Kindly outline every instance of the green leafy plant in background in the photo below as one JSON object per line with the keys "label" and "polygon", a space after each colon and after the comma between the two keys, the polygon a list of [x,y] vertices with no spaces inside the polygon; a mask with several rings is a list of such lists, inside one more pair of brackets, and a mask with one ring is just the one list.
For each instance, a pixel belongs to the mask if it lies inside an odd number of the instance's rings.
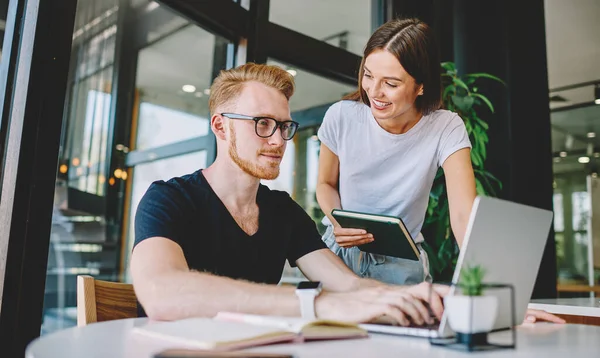
{"label": "green leafy plant in background", "polygon": [[485,270],[479,265],[466,265],[462,270],[461,274],[461,278],[458,285],[462,290],[463,294],[467,296],[482,296],[482,282],[485,275]]}
{"label": "green leafy plant in background", "polygon": [[[481,110],[494,112],[494,108],[489,99],[478,91],[478,83],[482,80],[490,80],[505,84],[501,79],[490,74],[484,73],[475,73],[459,75],[453,62],[445,62],[440,65],[444,71],[442,77],[444,86],[443,93],[443,102],[445,108],[456,113],[463,119],[472,145],[471,156],[475,177],[477,194],[484,196],[497,196],[498,191],[502,188],[501,182],[483,167],[487,156],[488,133],[488,124],[480,118]],[[443,170],[439,168],[430,195],[428,207],[424,224],[422,231],[426,240],[423,246],[430,258],[431,273],[435,281],[450,281],[454,270],[459,251],[450,224],[450,214]]]}

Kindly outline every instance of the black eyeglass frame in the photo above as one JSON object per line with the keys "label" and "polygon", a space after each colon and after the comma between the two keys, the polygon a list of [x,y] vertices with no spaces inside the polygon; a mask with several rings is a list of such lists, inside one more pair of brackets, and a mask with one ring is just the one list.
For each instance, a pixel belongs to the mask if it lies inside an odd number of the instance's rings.
{"label": "black eyeglass frame", "polygon": [[[291,120],[287,121],[279,121],[273,118],[269,117],[255,117],[246,115],[231,113],[220,113],[220,115],[231,119],[248,120],[253,120],[255,123],[255,131],[256,135],[262,138],[270,138],[279,128],[282,138],[286,141],[291,140],[295,135],[299,127],[299,123]],[[273,120],[276,124],[272,131],[269,135],[265,136],[258,134],[258,121],[262,119]],[[283,126],[290,123],[294,125],[293,126],[294,130],[292,134],[289,138],[284,137]]]}

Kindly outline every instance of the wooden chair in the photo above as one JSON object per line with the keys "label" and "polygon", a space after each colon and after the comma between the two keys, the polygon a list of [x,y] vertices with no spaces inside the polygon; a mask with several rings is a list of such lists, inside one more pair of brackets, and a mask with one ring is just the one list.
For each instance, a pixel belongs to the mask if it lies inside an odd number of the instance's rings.
{"label": "wooden chair", "polygon": [[97,280],[90,276],[86,275],[79,275],[77,278],[77,326],[83,326],[92,323],[127,318],[137,317],[137,302],[132,284],[112,282]]}

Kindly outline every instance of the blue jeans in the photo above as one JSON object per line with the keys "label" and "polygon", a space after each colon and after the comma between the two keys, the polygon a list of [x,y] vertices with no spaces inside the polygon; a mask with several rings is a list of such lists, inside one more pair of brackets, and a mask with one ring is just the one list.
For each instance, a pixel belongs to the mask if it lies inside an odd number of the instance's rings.
{"label": "blue jeans", "polygon": [[420,244],[416,244],[421,254],[421,260],[417,261],[363,252],[356,247],[348,248],[343,248],[339,246],[335,240],[332,226],[328,226],[326,231],[322,238],[325,244],[338,256],[343,260],[348,267],[360,277],[373,279],[390,284],[404,285],[411,284],[416,284],[424,281],[431,282],[431,277],[429,273],[428,260],[427,253],[422,249]]}

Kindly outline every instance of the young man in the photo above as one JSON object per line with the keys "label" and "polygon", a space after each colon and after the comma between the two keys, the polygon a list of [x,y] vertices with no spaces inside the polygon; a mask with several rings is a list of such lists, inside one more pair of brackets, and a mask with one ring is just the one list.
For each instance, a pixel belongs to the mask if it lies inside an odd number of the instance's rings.
{"label": "young man", "polygon": [[[286,193],[271,190],[260,184],[260,179],[275,179],[279,174],[279,168],[287,143],[295,134],[298,125],[291,120],[289,102],[294,90],[293,77],[280,67],[252,64],[245,64],[237,68],[222,72],[212,85],[210,98],[211,128],[217,139],[217,158],[210,167],[182,177],[154,183],[140,202],[135,221],[135,244],[131,259],[131,271],[136,294],[146,314],[152,319],[171,320],[194,316],[213,316],[220,311],[232,311],[259,314],[316,317],[365,322],[381,317],[401,324],[430,322],[431,316],[423,302],[429,301],[430,285],[424,284],[409,287],[391,286],[358,277],[324,245],[313,221]],[[298,266],[308,279],[321,282],[323,292],[313,297],[294,287],[278,286],[286,259],[293,265]],[[440,318],[443,310],[440,295],[442,288],[434,285],[431,299],[433,312]],[[305,290],[316,295],[319,290]]]}
{"label": "young man", "polygon": [[[432,318],[424,302],[430,302],[431,310],[439,319],[443,310],[441,299],[445,287],[425,283],[413,286],[392,286],[356,276],[345,264],[324,245],[313,221],[286,193],[271,190],[260,184],[260,179],[275,179],[288,141],[293,137],[298,125],[292,121],[288,102],[294,91],[293,77],[281,68],[266,65],[247,64],[222,72],[213,83],[210,97],[211,128],[217,139],[217,158],[211,166],[182,177],[153,183],[139,204],[135,222],[135,244],[131,259],[131,270],[135,292],[145,314],[155,320],[172,320],[195,316],[214,316],[219,310],[285,316],[315,317],[360,322],[365,322],[381,319],[402,325],[430,323]],[[286,258],[293,266],[297,265],[313,285],[318,282],[322,288],[299,289],[276,285],[280,279]]]}

